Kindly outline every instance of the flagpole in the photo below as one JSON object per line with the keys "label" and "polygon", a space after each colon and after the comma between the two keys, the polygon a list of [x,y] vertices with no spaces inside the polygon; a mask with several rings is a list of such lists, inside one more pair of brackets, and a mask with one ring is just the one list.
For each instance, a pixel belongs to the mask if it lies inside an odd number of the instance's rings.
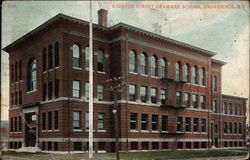
{"label": "flagpole", "polygon": [[90,0],[90,10],[89,14],[90,18],[89,23],[89,157],[90,159],[93,158],[93,42],[92,19],[92,0]]}

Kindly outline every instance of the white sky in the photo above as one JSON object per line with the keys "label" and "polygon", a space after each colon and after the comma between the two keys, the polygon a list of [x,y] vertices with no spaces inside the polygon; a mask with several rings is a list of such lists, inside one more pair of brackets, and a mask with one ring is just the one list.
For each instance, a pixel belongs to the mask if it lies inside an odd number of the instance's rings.
{"label": "white sky", "polygon": [[[150,31],[154,31],[153,26],[154,23],[159,23],[161,26],[162,35],[198,47],[218,53],[214,58],[227,62],[223,68],[222,89],[223,93],[232,95],[241,96],[248,98],[249,92],[249,2],[245,1],[238,2],[228,1],[211,1],[201,2],[193,1],[189,2],[185,1],[162,2],[144,1],[93,1],[93,19],[96,24],[97,20],[97,10],[103,8],[108,10],[109,26],[121,22],[122,22]],[[89,2],[83,1],[27,1],[8,1],[3,5],[2,16],[2,47],[6,46],[57,14],[61,13],[79,18],[88,21],[89,6]],[[3,108],[2,119],[7,119],[8,115],[7,111],[9,103],[8,64],[8,54],[2,51],[2,95],[2,106]],[[116,4],[120,4],[139,5],[153,5],[153,8],[112,8]],[[238,4],[245,7],[243,8],[225,9],[203,8],[208,5],[232,5],[236,8]],[[168,5],[179,5],[179,8],[155,8],[159,4]],[[202,9],[187,8],[183,8],[183,5],[199,5]]]}

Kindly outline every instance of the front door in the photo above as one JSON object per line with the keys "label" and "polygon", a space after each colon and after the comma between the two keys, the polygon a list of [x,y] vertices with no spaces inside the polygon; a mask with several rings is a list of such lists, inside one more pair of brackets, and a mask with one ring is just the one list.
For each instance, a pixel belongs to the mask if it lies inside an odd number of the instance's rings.
{"label": "front door", "polygon": [[36,141],[36,114],[34,113],[27,113],[29,114],[25,114],[25,121],[26,119],[25,128],[25,143],[27,147],[35,147]]}

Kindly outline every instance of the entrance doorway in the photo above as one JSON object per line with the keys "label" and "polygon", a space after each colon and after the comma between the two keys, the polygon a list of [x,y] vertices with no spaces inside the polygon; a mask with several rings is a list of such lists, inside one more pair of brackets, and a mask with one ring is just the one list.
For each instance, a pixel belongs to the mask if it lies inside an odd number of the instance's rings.
{"label": "entrance doorway", "polygon": [[37,122],[37,118],[36,113],[28,113],[26,114],[25,115],[25,119],[27,123],[25,123],[25,141],[26,147],[35,147],[36,141],[36,132]]}

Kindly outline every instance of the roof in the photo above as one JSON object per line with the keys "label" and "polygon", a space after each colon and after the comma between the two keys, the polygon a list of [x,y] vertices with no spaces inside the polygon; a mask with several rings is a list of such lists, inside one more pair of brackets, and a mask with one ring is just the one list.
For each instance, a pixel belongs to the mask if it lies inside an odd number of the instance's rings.
{"label": "roof", "polygon": [[215,59],[212,58],[211,61],[214,63],[216,63],[220,65],[223,65],[228,64],[226,62]]}
{"label": "roof", "polygon": [[[115,25],[110,27],[106,27],[93,23],[93,28],[98,28],[107,31],[111,31],[119,28],[120,27],[121,27],[134,31],[144,34],[148,36],[156,38],[173,44],[179,46],[186,48],[191,49],[210,57],[214,56],[216,53],[197,47],[178,41],[150,32],[133,26],[123,23],[119,23]],[[56,21],[61,18],[69,19],[78,23],[88,25],[89,23],[88,21],[84,21],[84,20],[73,17],[66,15],[60,13],[55,16],[42,24],[28,33],[18,39],[4,48],[2,49],[7,52],[8,52],[8,50],[12,48],[31,37],[40,31]]]}
{"label": "roof", "polygon": [[230,95],[222,94],[222,97],[234,98],[237,99],[248,100],[248,98],[236,96]]}

